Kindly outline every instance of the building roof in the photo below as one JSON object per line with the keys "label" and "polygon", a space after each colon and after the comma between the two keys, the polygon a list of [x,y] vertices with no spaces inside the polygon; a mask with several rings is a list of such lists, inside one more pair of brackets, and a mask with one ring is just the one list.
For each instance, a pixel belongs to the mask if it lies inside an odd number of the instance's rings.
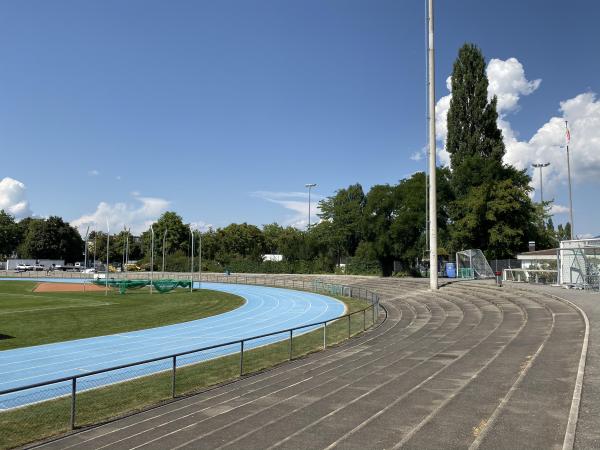
{"label": "building roof", "polygon": [[556,259],[557,255],[557,251],[560,249],[552,248],[554,249],[549,249],[533,251],[529,252],[524,252],[517,255],[517,259],[521,260],[540,259]]}

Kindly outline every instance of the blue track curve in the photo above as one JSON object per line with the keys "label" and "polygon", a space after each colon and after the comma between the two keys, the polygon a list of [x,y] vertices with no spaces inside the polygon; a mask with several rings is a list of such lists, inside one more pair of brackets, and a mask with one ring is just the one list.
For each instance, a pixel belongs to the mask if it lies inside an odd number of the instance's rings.
{"label": "blue track curve", "polygon": [[[0,351],[0,391],[12,388],[85,373],[134,362],[219,344],[321,321],[329,320],[344,314],[345,308],[343,303],[330,297],[317,294],[270,287],[213,283],[201,283],[204,288],[235,294],[245,298],[245,305],[226,313],[202,319],[156,328],[3,351]],[[78,392],[170,369],[173,361],[166,360],[78,379]],[[0,396],[0,411],[69,394],[71,387],[69,382]],[[179,357],[176,363],[179,367],[222,356],[239,352],[241,345],[235,344],[204,352]],[[244,343],[246,350],[289,338],[289,332]],[[60,279],[53,280],[42,279],[38,281],[69,281]],[[306,328],[296,333],[303,333],[310,330]]]}

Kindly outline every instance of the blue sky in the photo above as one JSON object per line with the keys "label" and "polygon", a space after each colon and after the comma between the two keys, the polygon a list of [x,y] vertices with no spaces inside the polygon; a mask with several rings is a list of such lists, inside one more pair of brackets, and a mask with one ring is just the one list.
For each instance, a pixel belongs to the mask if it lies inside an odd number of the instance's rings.
{"label": "blue sky", "polygon": [[[78,225],[90,222],[103,226],[108,216],[113,230],[126,224],[140,230],[167,208],[179,212],[186,222],[224,226],[232,222],[306,224],[306,182],[316,182],[315,198],[332,195],[337,189],[359,181],[366,189],[376,183],[392,183],[426,166],[419,153],[426,143],[424,0],[384,1],[261,0],[177,1],[58,1],[0,1],[0,206],[18,215],[60,215]],[[578,234],[600,234],[600,208],[594,206],[600,190],[600,99],[600,60],[595,57],[600,36],[597,24],[600,8],[596,2],[516,1],[436,1],[436,83],[439,114],[443,114],[446,81],[459,47],[466,41],[479,44],[488,60],[502,104],[501,118],[511,162],[524,167],[539,159],[553,162],[544,181],[544,198],[556,198],[555,223],[566,221],[566,178],[561,121],[565,116],[571,123],[574,176],[575,229]],[[440,158],[443,162],[443,133],[439,135]]]}

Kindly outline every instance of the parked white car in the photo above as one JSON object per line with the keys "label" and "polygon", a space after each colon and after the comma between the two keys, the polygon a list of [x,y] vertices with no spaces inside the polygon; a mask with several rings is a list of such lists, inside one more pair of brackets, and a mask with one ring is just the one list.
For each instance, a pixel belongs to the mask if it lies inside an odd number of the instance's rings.
{"label": "parked white car", "polygon": [[16,270],[21,271],[27,271],[35,269],[33,265],[25,264],[19,264],[16,266]]}

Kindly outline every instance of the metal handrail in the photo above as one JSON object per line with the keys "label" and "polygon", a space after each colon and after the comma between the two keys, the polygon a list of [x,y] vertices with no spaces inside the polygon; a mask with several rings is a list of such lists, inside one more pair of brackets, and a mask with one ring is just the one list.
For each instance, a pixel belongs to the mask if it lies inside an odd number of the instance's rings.
{"label": "metal handrail", "polygon": [[[247,342],[267,337],[286,333],[290,333],[290,339],[292,339],[294,331],[316,326],[321,325],[325,325],[325,330],[328,323],[337,321],[348,317],[349,335],[350,338],[350,317],[356,314],[363,313],[363,331],[366,331],[366,311],[373,307],[373,321],[371,326],[374,326],[376,322],[376,308],[379,302],[379,296],[375,293],[364,288],[359,288],[359,299],[360,297],[360,292],[364,290],[365,295],[364,299],[369,302],[369,294],[371,298],[371,304],[365,308],[324,321],[321,321],[254,336],[246,338],[185,351],[111,367],[74,375],[18,387],[8,389],[0,391],[0,396],[32,389],[71,381],[73,386],[72,393],[72,408],[73,414],[71,418],[71,429],[74,429],[75,417],[74,418],[75,411],[74,407],[76,392],[76,380],[83,378],[105,373],[165,360],[173,359],[174,361],[178,357],[229,346],[236,344],[240,344],[240,365],[241,375],[243,375],[243,356],[244,342]],[[342,289],[349,288],[352,295],[353,287],[339,284],[327,283],[323,283],[323,286],[338,287]],[[236,284],[240,277],[235,277],[235,282],[228,276],[227,280],[231,280],[232,283]],[[173,368],[173,376],[175,376],[176,366],[174,363]],[[266,282],[269,277],[264,277],[265,283],[263,284],[269,286]],[[290,281],[306,281],[292,279]],[[290,280],[287,277],[280,280]],[[293,359],[291,352],[289,360]],[[173,397],[175,397],[175,392],[173,389]],[[250,277],[244,277],[246,281]]]}

